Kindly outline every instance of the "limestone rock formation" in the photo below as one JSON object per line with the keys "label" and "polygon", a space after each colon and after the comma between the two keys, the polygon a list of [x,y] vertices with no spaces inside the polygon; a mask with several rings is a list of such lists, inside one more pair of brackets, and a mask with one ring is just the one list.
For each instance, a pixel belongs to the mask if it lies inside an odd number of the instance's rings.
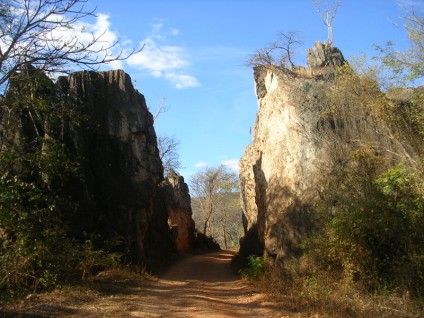
{"label": "limestone rock formation", "polygon": [[[0,130],[0,142],[3,147],[15,147],[24,149],[29,144],[36,145],[35,140],[43,140],[41,147],[48,147],[48,139],[53,137],[65,145],[68,152],[80,161],[81,178],[68,186],[69,195],[79,201],[79,211],[71,217],[69,228],[72,236],[82,240],[100,237],[105,240],[113,240],[118,238],[122,241],[119,251],[125,251],[125,256],[128,262],[156,265],[166,263],[175,251],[185,252],[191,250],[194,231],[188,188],[182,177],[175,175],[163,184],[163,167],[158,152],[156,135],[153,125],[153,117],[147,108],[144,96],[135,89],[128,74],[121,70],[102,72],[82,71],[60,78],[54,83],[34,69],[29,69],[29,76],[37,76],[37,81],[44,83],[32,92],[25,92],[23,87],[14,87],[15,91],[22,95],[33,93],[39,97],[44,96],[55,108],[60,109],[58,117],[36,118],[26,111],[24,106],[15,108],[1,115]],[[179,227],[176,239],[168,223],[168,218]],[[54,188],[55,179],[46,174],[44,181]],[[73,118],[69,120],[68,112]]]}
{"label": "limestone rock formation", "polygon": [[171,170],[166,179],[164,186],[168,195],[167,194],[168,202],[167,206],[168,214],[168,224],[173,232],[174,242],[176,250],[181,253],[186,253],[192,250],[193,246],[195,230],[195,224],[192,218],[191,198],[189,192],[188,185],[184,182],[184,178],[176,172]]}
{"label": "limestone rock formation", "polygon": [[[246,148],[240,163],[240,174],[243,212],[247,222],[247,234],[241,244],[240,254],[258,253],[258,246],[265,248],[265,255],[278,259],[297,254],[302,236],[308,229],[312,205],[318,196],[324,181],[332,175],[333,163],[345,160],[361,145],[375,145],[390,155],[407,157],[410,150],[395,139],[387,128],[358,103],[342,105],[336,118],[326,117],[325,92],[330,91],[333,82],[315,77],[305,77],[293,76],[276,67],[264,67],[255,67],[254,75],[259,108],[252,133],[253,142]],[[313,51],[310,61],[312,67],[331,65],[338,65],[343,59],[337,58],[337,62],[331,57],[321,57],[322,45],[317,45],[321,49]]]}
{"label": "limestone rock formation", "polygon": [[152,200],[157,184],[162,180],[163,169],[158,153],[152,115],[148,111],[144,97],[134,89],[129,76],[121,70],[104,72],[79,72],[66,77],[59,78],[57,85],[70,104],[79,108],[86,123],[77,127],[73,125],[69,126],[69,133],[63,136],[78,157],[85,159],[84,173],[86,177],[85,187],[91,202],[91,217],[86,222],[92,222],[90,232],[95,228],[107,235],[114,232],[124,238],[128,249],[137,262],[142,261],[145,256],[145,236],[153,215]]}
{"label": "limestone rock formation", "polygon": [[340,66],[346,62],[341,52],[338,48],[324,44],[318,41],[314,45],[312,49],[309,49],[307,53],[308,61],[308,66],[312,69],[316,68]]}

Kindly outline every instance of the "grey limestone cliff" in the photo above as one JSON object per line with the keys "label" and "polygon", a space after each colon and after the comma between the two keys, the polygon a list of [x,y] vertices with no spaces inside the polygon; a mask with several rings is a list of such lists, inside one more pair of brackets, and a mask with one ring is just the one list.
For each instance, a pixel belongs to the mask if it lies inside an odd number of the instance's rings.
{"label": "grey limestone cliff", "polygon": [[[5,112],[6,107],[2,107],[0,127],[0,142],[3,148],[12,148],[41,147],[41,152],[49,147],[48,139],[55,139],[65,146],[67,152],[79,161],[80,177],[70,182],[65,190],[68,196],[79,202],[79,207],[70,218],[68,226],[70,235],[81,240],[92,239],[113,240],[118,237],[120,242],[119,250],[124,252],[126,261],[135,263],[156,264],[166,263],[174,252],[189,251],[192,245],[191,241],[194,231],[188,188],[180,177],[174,176],[168,181],[164,181],[162,163],[159,155],[153,117],[147,107],[144,96],[135,89],[128,74],[121,70],[101,72],[84,71],[61,77],[54,83],[43,74],[32,68],[28,68],[28,78],[35,78],[34,82],[38,83],[32,91],[26,91],[24,86],[16,82],[8,95],[9,100],[15,99],[14,107]],[[50,115],[44,116],[40,111],[27,108],[19,96],[40,98],[51,105]],[[168,222],[169,217],[173,220],[180,218],[177,238]],[[47,173],[42,177],[50,188],[55,188],[55,178]],[[164,182],[168,191],[164,192]]]}

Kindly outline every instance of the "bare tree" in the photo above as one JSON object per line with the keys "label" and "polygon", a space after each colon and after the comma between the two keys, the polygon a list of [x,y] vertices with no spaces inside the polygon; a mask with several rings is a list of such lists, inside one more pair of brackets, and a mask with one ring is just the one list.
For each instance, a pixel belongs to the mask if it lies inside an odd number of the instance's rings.
{"label": "bare tree", "polygon": [[178,152],[178,147],[181,142],[174,137],[164,136],[159,136],[157,140],[158,144],[159,153],[162,164],[164,168],[164,173],[166,177],[171,169],[177,171],[181,168],[181,163],[180,158]]}
{"label": "bare tree", "polygon": [[252,67],[260,65],[273,65],[278,66],[284,68],[293,70],[295,67],[293,60],[294,54],[295,54],[294,47],[303,43],[298,37],[298,32],[293,31],[286,33],[280,32],[276,41],[271,43],[267,47],[259,49],[251,55],[246,63],[247,66]]}
{"label": "bare tree", "polygon": [[25,65],[31,65],[48,73],[69,73],[71,64],[74,67],[98,70],[100,64],[123,60],[140,50],[131,49],[128,53],[123,49],[118,49],[118,40],[111,42],[106,39],[106,29],[102,34],[89,33],[81,27],[77,29],[78,24],[82,19],[95,16],[94,10],[86,10],[84,5],[89,0],[0,0],[0,92],[4,91],[11,76],[18,71]]}
{"label": "bare tree", "polygon": [[341,1],[342,0],[312,0],[312,1],[322,20],[327,27],[328,31],[328,38],[326,42],[327,46],[331,46],[333,42],[333,29],[332,25],[339,6]]}
{"label": "bare tree", "polygon": [[194,195],[193,199],[199,201],[203,216],[203,232],[206,236],[211,217],[219,210],[220,199],[222,198],[221,194],[234,191],[239,188],[238,176],[234,173],[228,170],[224,165],[219,165],[221,166],[211,168],[207,167],[194,175],[190,181],[191,190]]}
{"label": "bare tree", "polygon": [[164,113],[168,111],[170,107],[166,103],[166,99],[167,98],[163,97],[153,115],[154,120],[156,120],[160,114]]}
{"label": "bare tree", "polygon": [[286,33],[280,32],[278,40],[272,44],[272,48],[281,52],[279,60],[280,67],[289,67],[293,70],[295,67],[294,62],[293,64],[294,48],[292,48],[296,45],[301,45],[302,41],[297,38],[298,34],[294,31],[290,31],[292,32]]}

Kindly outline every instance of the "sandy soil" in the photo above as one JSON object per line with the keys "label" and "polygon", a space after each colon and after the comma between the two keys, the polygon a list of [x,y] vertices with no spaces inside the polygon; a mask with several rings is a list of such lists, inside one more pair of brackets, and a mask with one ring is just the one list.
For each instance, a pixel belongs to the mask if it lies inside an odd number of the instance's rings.
{"label": "sandy soil", "polygon": [[279,305],[270,301],[268,296],[255,292],[253,287],[242,281],[230,268],[230,262],[234,252],[222,251],[207,254],[190,256],[182,260],[157,279],[140,280],[128,279],[109,281],[103,281],[99,290],[95,291],[90,290],[71,296],[64,291],[48,299],[35,297],[19,307],[19,312],[10,310],[0,312],[0,317],[147,317],[215,317],[299,317],[286,311]]}

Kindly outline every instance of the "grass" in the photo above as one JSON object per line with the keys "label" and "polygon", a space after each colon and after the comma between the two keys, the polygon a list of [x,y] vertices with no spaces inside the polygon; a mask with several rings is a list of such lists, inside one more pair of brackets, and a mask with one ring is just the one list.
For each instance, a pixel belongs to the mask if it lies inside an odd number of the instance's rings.
{"label": "grass", "polygon": [[424,318],[424,300],[414,299],[407,293],[399,294],[382,290],[377,292],[371,293],[349,282],[344,281],[330,273],[314,272],[313,267],[304,272],[298,268],[290,268],[284,271],[275,267],[268,267],[265,274],[252,281],[262,291],[268,293],[275,299],[284,304],[289,311],[300,312],[307,317],[350,318],[367,318],[371,317],[386,318]]}
{"label": "grass", "polygon": [[[129,295],[134,293],[143,288],[145,279],[156,279],[145,272],[140,273],[126,268],[114,268],[99,273],[98,275],[82,280],[76,280],[52,291],[41,293],[27,295],[26,297],[10,302],[0,302],[0,317],[33,316],[35,317],[47,315],[52,317],[66,315],[78,315],[82,307],[86,307],[90,304],[100,304],[109,298],[115,295]],[[90,313],[89,309],[85,308],[84,311],[89,313],[89,315],[96,315],[96,312]],[[123,307],[126,304],[122,303]]]}

